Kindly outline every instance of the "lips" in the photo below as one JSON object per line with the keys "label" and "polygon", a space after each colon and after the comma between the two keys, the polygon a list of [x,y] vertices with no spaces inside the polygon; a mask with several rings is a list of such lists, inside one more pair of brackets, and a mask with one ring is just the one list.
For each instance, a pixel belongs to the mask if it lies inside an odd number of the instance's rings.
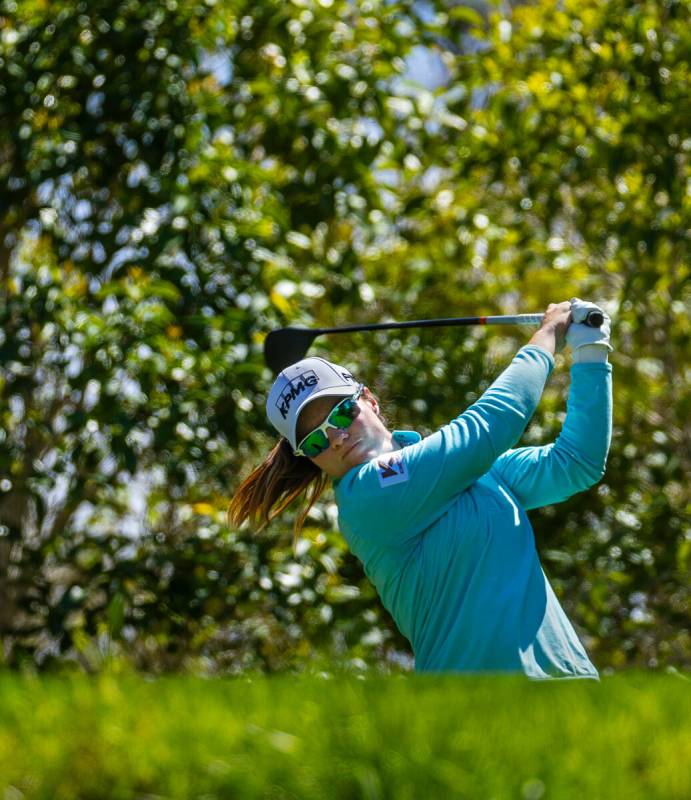
{"label": "lips", "polygon": [[362,440],[357,440],[344,452],[343,456],[343,460],[351,451],[351,450],[355,448]]}

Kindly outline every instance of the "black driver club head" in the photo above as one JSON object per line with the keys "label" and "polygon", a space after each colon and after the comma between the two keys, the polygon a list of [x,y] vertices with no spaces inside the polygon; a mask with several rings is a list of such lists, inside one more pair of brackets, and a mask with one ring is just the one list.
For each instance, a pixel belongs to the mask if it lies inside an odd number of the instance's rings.
{"label": "black driver club head", "polygon": [[270,331],[267,335],[264,344],[264,355],[266,364],[276,374],[289,365],[298,361],[304,357],[315,338],[319,335],[320,331],[301,328],[288,327]]}

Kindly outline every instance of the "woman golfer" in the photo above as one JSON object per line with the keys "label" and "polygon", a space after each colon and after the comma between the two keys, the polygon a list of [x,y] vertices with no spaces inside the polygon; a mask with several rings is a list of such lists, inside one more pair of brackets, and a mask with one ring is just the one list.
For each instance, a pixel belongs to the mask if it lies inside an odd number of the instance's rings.
{"label": "woman golfer", "polygon": [[[229,517],[236,525],[247,519],[265,524],[297,497],[306,493],[306,507],[298,519],[296,531],[330,478],[334,484],[340,530],[401,631],[413,646],[417,671],[520,672],[532,678],[598,678],[598,674],[559,603],[541,567],[526,510],[559,502],[595,484],[603,475],[611,434],[611,366],[608,362],[609,316],[598,330],[578,322],[596,306],[576,299],[548,306],[541,327],[479,399],[455,419],[424,439],[417,432],[389,430],[380,416],[377,398],[344,368],[320,358],[306,358],[281,371],[267,400],[267,416],[282,438],[263,463],[243,483],[231,502]],[[551,445],[513,448],[532,417],[563,341],[570,345],[573,357],[567,412],[561,433]]]}

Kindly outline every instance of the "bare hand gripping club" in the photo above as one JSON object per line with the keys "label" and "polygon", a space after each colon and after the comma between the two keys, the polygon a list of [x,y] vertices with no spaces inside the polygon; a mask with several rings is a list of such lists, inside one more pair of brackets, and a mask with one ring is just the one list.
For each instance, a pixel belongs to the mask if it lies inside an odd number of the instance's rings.
{"label": "bare hand gripping club", "polygon": [[[328,328],[310,328],[288,327],[269,331],[264,343],[264,354],[266,363],[276,374],[285,367],[303,358],[316,337],[324,334],[397,329],[452,326],[487,325],[540,325],[544,317],[543,313],[434,319],[403,322],[391,322]],[[593,327],[600,327],[604,320],[602,313],[596,309],[589,312],[583,324]]]}

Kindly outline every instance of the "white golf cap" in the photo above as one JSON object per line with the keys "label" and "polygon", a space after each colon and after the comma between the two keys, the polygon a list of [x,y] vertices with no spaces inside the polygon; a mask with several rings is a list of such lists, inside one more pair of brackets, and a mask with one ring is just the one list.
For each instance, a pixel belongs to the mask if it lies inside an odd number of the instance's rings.
{"label": "white golf cap", "polygon": [[297,421],[301,410],[310,402],[320,397],[331,396],[348,396],[355,393],[359,384],[347,369],[319,357],[308,357],[287,367],[279,373],[270,391],[266,405],[267,416],[274,428],[289,442],[293,449],[297,448],[296,435]]}

